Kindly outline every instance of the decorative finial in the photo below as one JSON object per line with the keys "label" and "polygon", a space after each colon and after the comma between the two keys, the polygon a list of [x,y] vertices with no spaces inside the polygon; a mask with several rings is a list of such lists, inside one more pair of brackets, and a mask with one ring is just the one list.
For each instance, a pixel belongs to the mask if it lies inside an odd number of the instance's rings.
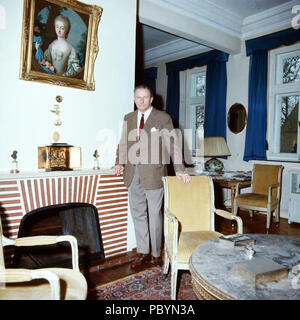
{"label": "decorative finial", "polygon": [[16,150],[14,151],[13,152],[11,156],[13,159],[14,160],[18,159],[17,158],[17,151]]}
{"label": "decorative finial", "polygon": [[94,152],[93,157],[94,157],[94,161],[95,165],[94,164],[93,170],[98,170],[100,169],[99,162],[99,154],[97,148]]}
{"label": "decorative finial", "polygon": [[63,101],[63,100],[62,96],[58,95],[57,97],[56,95],[56,101],[59,103]]}
{"label": "decorative finial", "polygon": [[12,163],[13,167],[11,171],[10,169],[10,173],[14,174],[19,173],[18,166],[17,156],[17,152],[18,151],[14,150],[11,156],[13,160]]}
{"label": "decorative finial", "polygon": [[[59,105],[57,104],[55,104],[53,110],[49,110],[55,114],[55,118],[54,125],[56,126],[60,126],[62,125],[62,121],[60,119],[60,114],[61,110]],[[53,136],[52,136],[55,143],[57,143],[59,141],[60,137],[60,135],[58,131],[54,131]],[[58,103],[62,102],[63,100],[62,96],[59,95],[55,98]]]}

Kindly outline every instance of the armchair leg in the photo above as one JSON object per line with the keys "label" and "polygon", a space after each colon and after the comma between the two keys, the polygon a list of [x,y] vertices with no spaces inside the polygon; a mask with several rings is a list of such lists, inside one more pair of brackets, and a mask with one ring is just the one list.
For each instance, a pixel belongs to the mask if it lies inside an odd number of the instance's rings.
{"label": "armchair leg", "polygon": [[267,212],[267,222],[266,227],[267,231],[268,231],[270,227],[271,217],[271,212],[269,209]]}
{"label": "armchair leg", "polygon": [[172,265],[171,272],[171,300],[176,300],[177,286],[177,281],[178,269],[173,266]]}
{"label": "armchair leg", "polygon": [[170,263],[168,255],[166,252],[166,251],[165,249],[164,257],[164,261],[163,274],[166,275],[168,274],[169,265]]}
{"label": "armchair leg", "polygon": [[275,210],[275,214],[276,222],[275,226],[278,228],[279,227],[280,217],[279,212],[279,208],[278,206]]}
{"label": "armchair leg", "polygon": [[253,210],[249,210],[250,218],[250,222],[252,225],[253,221]]}
{"label": "armchair leg", "polygon": [[[234,202],[233,210],[232,214],[236,216],[237,216],[238,210],[239,209],[237,203],[235,199]],[[232,228],[232,232],[234,229],[234,225],[235,227],[233,219],[231,223]]]}

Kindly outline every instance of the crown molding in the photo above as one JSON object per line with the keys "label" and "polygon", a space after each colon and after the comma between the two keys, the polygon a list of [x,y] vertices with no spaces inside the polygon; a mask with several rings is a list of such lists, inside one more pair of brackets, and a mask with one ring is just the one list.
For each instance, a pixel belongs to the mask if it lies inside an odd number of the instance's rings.
{"label": "crown molding", "polygon": [[230,35],[234,36],[241,37],[242,20],[239,16],[228,10],[213,4],[206,0],[201,0],[201,2],[198,0],[151,0],[149,1],[167,9],[183,15],[201,22],[205,22],[209,26],[219,29]]}
{"label": "crown molding", "polygon": [[209,2],[209,0],[203,0],[200,2],[197,0],[151,0],[162,5],[164,7],[177,12],[194,19],[205,23],[233,36],[237,36],[242,39],[261,32],[267,32],[270,30],[276,29],[290,25],[293,15],[291,11],[293,6],[299,5],[299,0],[293,0],[278,6],[269,9],[254,15],[249,16],[242,20],[239,16],[235,14],[226,8],[220,7],[216,4]]}
{"label": "crown molding", "polygon": [[243,39],[252,37],[258,34],[267,33],[271,32],[275,29],[281,29],[291,27],[291,23],[293,16],[292,11],[292,7],[297,4],[299,5],[299,1],[293,0],[279,6],[269,9],[257,14],[246,17],[243,22],[242,35]]}
{"label": "crown molding", "polygon": [[200,45],[196,43],[182,39],[177,39],[179,40],[174,40],[167,43],[148,50],[145,53],[144,60],[145,66],[161,61],[171,60],[180,56],[195,54],[200,52],[207,51],[208,47]]}
{"label": "crown molding", "polygon": [[[299,0],[292,0],[283,4],[264,11],[254,15],[249,16],[242,20],[238,16],[226,9],[219,7],[208,0],[179,0],[147,0],[162,7],[201,22],[230,35],[236,36],[240,39],[243,40],[291,27],[291,22],[293,17],[292,8],[295,5],[299,5]],[[197,52],[207,50],[208,48],[187,40],[179,39],[146,51],[144,57],[145,65],[149,65],[164,60],[169,60],[181,56],[186,56],[189,54],[196,54]]]}

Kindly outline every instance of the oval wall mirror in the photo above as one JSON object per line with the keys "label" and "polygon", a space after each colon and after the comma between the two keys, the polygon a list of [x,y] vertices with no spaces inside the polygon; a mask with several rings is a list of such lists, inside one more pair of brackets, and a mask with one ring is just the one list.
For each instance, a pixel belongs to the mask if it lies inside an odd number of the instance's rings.
{"label": "oval wall mirror", "polygon": [[246,109],[243,105],[239,103],[234,103],[230,108],[228,112],[227,119],[228,126],[231,131],[232,132],[236,134],[241,132],[245,128],[247,120],[247,113]]}

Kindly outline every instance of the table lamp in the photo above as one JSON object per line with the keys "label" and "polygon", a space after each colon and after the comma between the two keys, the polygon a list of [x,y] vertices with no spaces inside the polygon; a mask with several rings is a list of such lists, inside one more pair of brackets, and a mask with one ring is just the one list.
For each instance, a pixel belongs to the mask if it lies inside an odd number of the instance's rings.
{"label": "table lamp", "polygon": [[206,161],[204,167],[205,165],[205,170],[212,173],[219,174],[223,172],[224,166],[221,160],[217,159],[217,157],[228,156],[232,155],[231,154],[224,137],[218,136],[220,137],[205,137],[204,140],[204,157],[212,157],[212,158]]}

